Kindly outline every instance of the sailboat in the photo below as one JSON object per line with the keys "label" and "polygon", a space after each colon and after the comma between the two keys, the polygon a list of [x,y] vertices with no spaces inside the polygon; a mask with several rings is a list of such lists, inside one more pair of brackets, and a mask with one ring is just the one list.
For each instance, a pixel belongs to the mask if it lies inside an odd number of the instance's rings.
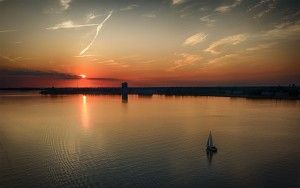
{"label": "sailboat", "polygon": [[206,150],[212,152],[217,152],[217,148],[214,146],[212,136],[211,131],[210,131],[206,146]]}

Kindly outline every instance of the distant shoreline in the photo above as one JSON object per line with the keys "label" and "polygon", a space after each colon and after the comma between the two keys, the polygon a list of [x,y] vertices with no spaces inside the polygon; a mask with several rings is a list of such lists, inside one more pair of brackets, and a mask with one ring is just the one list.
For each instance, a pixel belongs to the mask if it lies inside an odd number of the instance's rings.
{"label": "distant shoreline", "polygon": [[[236,87],[128,87],[126,92],[130,95],[131,94],[145,96],[159,95],[172,96],[208,96],[231,97],[239,97],[257,99],[275,99],[300,100],[300,87],[294,86],[238,86]],[[39,91],[43,95],[66,95],[79,94],[102,95],[122,95],[122,88],[118,87],[107,87],[105,88],[0,88],[0,92],[3,91]]]}

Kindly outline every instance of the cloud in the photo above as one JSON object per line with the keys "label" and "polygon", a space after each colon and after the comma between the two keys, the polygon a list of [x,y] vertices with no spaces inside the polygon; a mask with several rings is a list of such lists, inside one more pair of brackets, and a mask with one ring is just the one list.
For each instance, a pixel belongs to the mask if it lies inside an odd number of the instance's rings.
{"label": "cloud", "polygon": [[73,1],[71,0],[60,0],[60,3],[63,9],[63,10],[67,10],[70,6],[70,3]]}
{"label": "cloud", "polygon": [[256,46],[245,49],[248,51],[254,51],[266,49],[271,47],[275,45],[276,44],[278,43],[274,42],[272,43],[260,44]]}
{"label": "cloud", "polygon": [[133,63],[134,61],[135,60],[131,58],[138,57],[136,56],[128,56],[114,59],[104,58],[100,56],[92,55],[87,55],[83,54],[85,55],[73,56],[76,58],[84,58],[86,63],[87,62],[101,64],[107,66],[107,65],[110,66],[122,67],[123,68],[128,67],[130,66],[124,62],[126,62],[128,62],[127,59],[130,59],[129,61]]}
{"label": "cloud", "polygon": [[184,41],[183,45],[188,46],[193,46],[200,43],[201,42],[205,40],[208,35],[200,32],[201,33],[198,33],[189,37]]}
{"label": "cloud", "polygon": [[198,55],[191,54],[185,53],[180,53],[182,54],[176,55],[180,58],[178,59],[173,63],[176,65],[168,69],[168,71],[173,71],[177,69],[181,68],[185,66],[192,65],[198,61],[202,59],[202,57]]}
{"label": "cloud", "polygon": [[217,41],[212,43],[205,51],[208,52],[215,54],[219,54],[222,49],[227,46],[234,45],[236,45],[246,40],[247,38],[248,37],[244,34],[236,34],[238,35],[229,36],[221,39]]}
{"label": "cloud", "polygon": [[299,11],[289,14],[286,15],[281,18],[281,20],[286,21],[293,20],[293,19],[298,17],[300,15],[300,11]]}
{"label": "cloud", "polygon": [[86,54],[82,55],[78,55],[73,57],[80,58],[93,57],[95,57],[95,55],[89,54]]}
{"label": "cloud", "polygon": [[125,7],[120,9],[120,11],[127,11],[132,10],[138,7],[138,5],[136,4],[131,4],[133,5],[129,5]]}
{"label": "cloud", "polygon": [[223,63],[232,62],[241,56],[237,54],[228,54],[223,56],[222,56],[214,59],[210,61],[209,60],[209,64],[218,64]]}
{"label": "cloud", "polygon": [[[125,63],[121,63],[117,61],[119,60],[109,59],[95,59],[95,61],[93,62],[100,64],[108,65],[111,66],[115,66],[124,68],[129,67],[129,65]],[[120,61],[122,58],[119,58]]]}
{"label": "cloud", "polygon": [[185,2],[187,0],[172,0],[172,4],[175,5],[181,4]]}
{"label": "cloud", "polygon": [[9,62],[16,62],[17,59],[16,58],[8,57],[10,56],[0,55],[0,58],[5,60]]}
{"label": "cloud", "polygon": [[56,79],[78,79],[82,78],[78,75],[53,71],[44,71],[36,70],[21,68],[1,68],[0,72],[2,76],[6,76],[21,77],[48,77],[46,78],[50,77]]}
{"label": "cloud", "polygon": [[0,55],[0,59],[1,57],[0,61],[2,59],[6,60],[6,61],[14,63],[24,61],[31,60],[34,58],[24,57],[19,56],[17,57],[6,56],[4,55]]}
{"label": "cloud", "polygon": [[275,3],[275,0],[261,0],[253,6],[248,9],[249,12],[257,9],[269,3],[273,3],[271,4]]}
{"label": "cloud", "polygon": [[89,21],[97,17],[94,15],[96,14],[92,13],[87,16],[88,20]]}
{"label": "cloud", "polygon": [[[38,79],[41,78],[57,79],[64,80],[72,80],[81,79],[83,78],[79,75],[63,72],[51,70],[41,70],[30,68],[24,67],[26,66],[20,67],[16,67],[10,63],[20,59],[24,59],[23,57],[11,58],[12,57],[2,56],[0,54],[0,73],[1,77],[12,77],[19,78],[21,79],[30,77],[30,78],[34,77]],[[115,81],[121,81],[117,78],[105,77],[88,77],[84,79],[90,80]]]}
{"label": "cloud", "polygon": [[262,34],[262,37],[274,38],[283,39],[289,37],[294,37],[299,39],[300,27],[300,23],[299,21],[297,22],[285,22],[277,25],[272,29],[267,31]]}
{"label": "cloud", "polygon": [[207,26],[213,26],[213,25],[215,22],[215,20],[210,17],[212,16],[208,15],[206,16],[204,16],[200,18],[201,21],[207,24]]}
{"label": "cloud", "polygon": [[120,81],[122,80],[117,78],[113,78],[99,77],[94,77],[90,78],[87,78],[85,79],[92,80],[107,81]]}
{"label": "cloud", "polygon": [[87,23],[96,18],[100,16],[101,15],[96,15],[93,13],[91,13],[87,15],[87,22],[86,20]]}
{"label": "cloud", "polygon": [[46,28],[48,30],[66,29],[71,29],[85,27],[97,26],[97,24],[78,24],[80,25],[75,24],[71,21],[67,21],[57,24],[54,26]]}
{"label": "cloud", "polygon": [[231,9],[232,9],[237,6],[243,1],[241,0],[236,0],[232,3],[234,4],[228,5],[223,5],[216,8],[215,11],[219,12],[220,13],[225,13],[231,11]]}
{"label": "cloud", "polygon": [[12,32],[16,32],[18,30],[0,30],[0,33],[5,33]]}
{"label": "cloud", "polygon": [[92,46],[98,35],[105,22],[110,18],[113,12],[114,11],[110,11],[110,12],[106,18],[98,25],[96,29],[96,33],[94,37],[87,47],[83,49],[80,53],[80,55],[82,55]]}
{"label": "cloud", "polygon": [[152,13],[148,13],[150,14],[144,14],[141,16],[148,18],[156,18],[156,14]]}
{"label": "cloud", "polygon": [[129,67],[129,65],[127,64],[117,62],[116,63],[113,59],[112,62],[108,63],[110,62],[107,62],[107,65],[120,67],[125,68]]}
{"label": "cloud", "polygon": [[95,58],[96,63],[103,64],[109,64],[116,63],[115,60],[111,59],[103,59],[105,60],[101,59],[97,59],[97,61]]}
{"label": "cloud", "polygon": [[276,1],[274,0],[262,0],[260,1],[256,4],[248,9],[248,12],[255,12],[254,16],[252,17],[255,18],[260,18],[264,16],[266,14],[270,12],[274,9],[276,8]]}

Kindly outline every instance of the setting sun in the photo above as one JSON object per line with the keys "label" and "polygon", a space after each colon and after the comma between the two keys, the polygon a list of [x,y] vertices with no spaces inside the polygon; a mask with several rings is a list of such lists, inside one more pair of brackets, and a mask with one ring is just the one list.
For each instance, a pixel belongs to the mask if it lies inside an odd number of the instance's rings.
{"label": "setting sun", "polygon": [[82,79],[86,78],[86,75],[82,74],[79,75]]}

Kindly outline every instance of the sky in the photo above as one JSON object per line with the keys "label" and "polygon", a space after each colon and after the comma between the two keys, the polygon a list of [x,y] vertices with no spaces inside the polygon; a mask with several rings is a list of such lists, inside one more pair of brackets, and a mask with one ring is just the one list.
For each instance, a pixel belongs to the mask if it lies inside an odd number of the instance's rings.
{"label": "sky", "polygon": [[300,84],[300,0],[294,0],[42,0],[0,0],[0,87],[104,87],[119,86],[121,82],[126,81],[132,86],[230,86],[277,85]]}

